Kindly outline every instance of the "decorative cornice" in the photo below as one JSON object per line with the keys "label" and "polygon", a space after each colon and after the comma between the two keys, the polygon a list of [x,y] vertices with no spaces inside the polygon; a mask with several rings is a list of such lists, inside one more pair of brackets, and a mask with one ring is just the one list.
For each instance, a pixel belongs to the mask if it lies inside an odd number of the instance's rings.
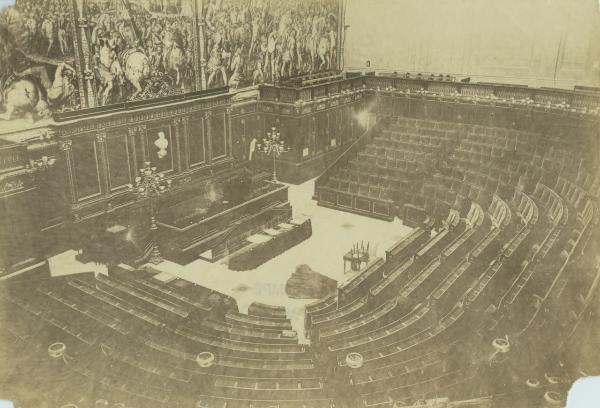
{"label": "decorative cornice", "polygon": [[122,112],[109,116],[93,118],[89,118],[84,121],[62,125],[60,125],[60,132],[62,136],[66,136],[118,127],[128,126],[132,128],[136,127],[145,129],[145,123],[167,119],[177,116],[181,116],[188,115],[200,112],[210,112],[210,109],[231,105],[230,96],[220,98],[203,101],[196,101],[190,102],[182,106],[155,108],[150,108],[146,110],[132,113]]}

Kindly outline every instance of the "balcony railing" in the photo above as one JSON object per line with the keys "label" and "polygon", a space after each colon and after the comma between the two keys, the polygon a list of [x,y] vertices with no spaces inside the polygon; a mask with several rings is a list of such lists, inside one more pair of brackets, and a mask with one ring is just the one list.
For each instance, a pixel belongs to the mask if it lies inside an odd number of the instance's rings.
{"label": "balcony railing", "polygon": [[347,92],[362,89],[374,91],[393,91],[417,95],[425,95],[437,97],[447,97],[462,99],[526,104],[535,107],[550,107],[567,111],[600,114],[600,91],[579,87],[573,90],[553,88],[536,88],[520,85],[488,83],[469,83],[457,82],[450,76],[418,77],[395,74],[360,74],[346,73],[339,79],[323,83],[299,87],[275,85],[261,85],[260,90],[261,100],[291,104],[315,101]]}

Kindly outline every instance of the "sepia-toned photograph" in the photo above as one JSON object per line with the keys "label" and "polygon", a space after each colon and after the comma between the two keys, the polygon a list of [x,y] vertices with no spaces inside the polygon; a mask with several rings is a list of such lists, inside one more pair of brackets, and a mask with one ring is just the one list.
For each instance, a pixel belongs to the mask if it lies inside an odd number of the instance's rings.
{"label": "sepia-toned photograph", "polygon": [[592,408],[600,406],[600,393],[582,406],[570,402],[573,383],[600,374],[600,0],[0,0],[0,408]]}

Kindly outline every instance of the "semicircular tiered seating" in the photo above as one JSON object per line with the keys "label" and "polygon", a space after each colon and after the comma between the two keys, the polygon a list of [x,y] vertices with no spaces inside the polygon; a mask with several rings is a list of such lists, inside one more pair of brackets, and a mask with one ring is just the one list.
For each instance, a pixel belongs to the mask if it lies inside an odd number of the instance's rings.
{"label": "semicircular tiered seating", "polygon": [[[0,283],[0,321],[3,327],[1,356],[11,355],[13,378],[32,378],[27,385],[3,376],[10,398],[23,402],[23,406],[236,408],[393,407],[422,405],[423,400],[439,398],[493,402],[498,407],[561,397],[578,368],[561,365],[559,356],[581,325],[600,280],[594,249],[598,242],[600,175],[584,149],[543,127],[509,128],[463,121],[404,117],[401,110],[364,135],[362,147],[328,169],[315,183],[317,200],[334,193],[370,202],[370,210],[384,204],[390,212],[375,214],[355,208],[351,211],[387,219],[398,216],[415,229],[352,279],[340,285],[336,293],[305,306],[305,330],[310,344],[301,344],[284,307],[254,302],[246,315],[239,312],[233,300],[205,288],[164,283],[141,271],[112,269],[108,275],[89,273],[31,281],[5,280]],[[28,397],[32,389],[45,396],[46,404]],[[327,201],[327,207],[349,208]]]}

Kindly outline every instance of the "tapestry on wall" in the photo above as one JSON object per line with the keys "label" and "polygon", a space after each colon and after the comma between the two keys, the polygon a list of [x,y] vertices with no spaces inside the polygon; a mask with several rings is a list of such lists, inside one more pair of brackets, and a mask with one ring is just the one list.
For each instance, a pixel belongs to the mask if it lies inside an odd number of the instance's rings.
{"label": "tapestry on wall", "polygon": [[15,5],[4,9],[0,15],[0,108],[2,112],[0,119],[10,120],[15,116],[25,116],[31,120],[50,116],[50,112],[78,109],[80,105],[76,68],[75,31],[75,21],[73,17],[72,5],[69,0],[16,0]]}
{"label": "tapestry on wall", "polygon": [[339,5],[338,0],[209,0],[203,10],[205,25],[204,39],[207,56],[207,87],[228,85],[233,88],[264,83],[272,83],[298,75],[336,69],[338,65],[338,37]]}
{"label": "tapestry on wall", "polygon": [[226,86],[233,89],[266,83],[275,83],[294,76],[338,69],[340,48],[339,33],[341,9],[339,0],[16,0],[15,5],[5,8],[0,14],[0,119],[25,118],[32,120],[50,117],[53,112],[65,112],[180,94]]}

